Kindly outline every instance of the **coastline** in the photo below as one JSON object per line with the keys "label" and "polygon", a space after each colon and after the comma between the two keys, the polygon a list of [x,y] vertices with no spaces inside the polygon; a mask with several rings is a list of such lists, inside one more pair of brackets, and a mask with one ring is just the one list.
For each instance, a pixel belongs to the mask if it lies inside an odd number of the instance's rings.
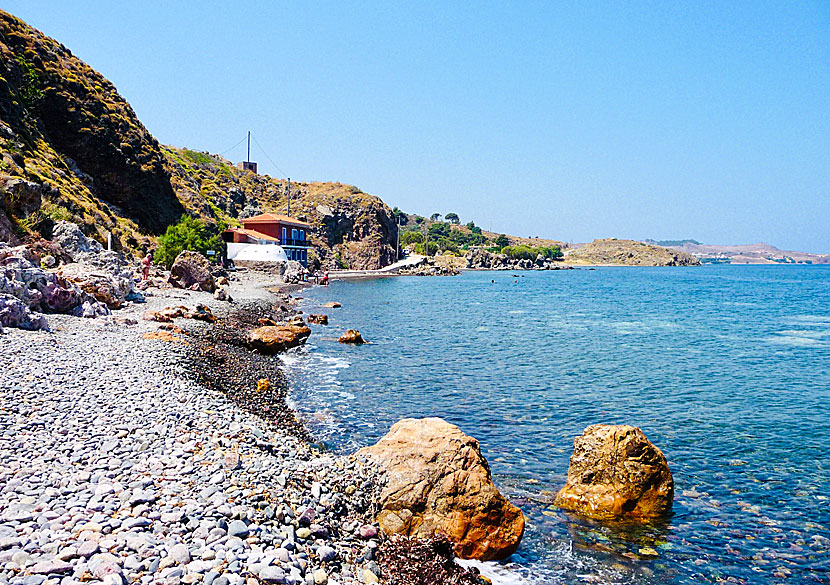
{"label": "coastline", "polygon": [[[249,576],[270,583],[360,583],[363,571],[379,572],[373,557],[380,540],[359,529],[372,523],[371,500],[374,470],[353,457],[320,452],[286,403],[288,386],[277,359],[250,353],[247,361],[226,341],[245,312],[251,318],[274,302],[273,281],[248,273],[228,288],[236,302],[230,305],[208,294],[177,289],[151,289],[146,304],[132,305],[103,320],[51,314],[53,333],[9,329],[0,339],[3,348],[0,365],[6,373],[0,386],[3,407],[0,512],[1,583],[35,585],[98,579],[112,585],[122,582],[222,585],[241,585]],[[198,321],[179,319],[172,325],[141,320],[142,313],[172,305],[205,305],[227,324],[220,328]],[[261,376],[271,379],[271,390],[259,393],[248,384]],[[231,374],[223,379],[218,373],[224,368]]]}

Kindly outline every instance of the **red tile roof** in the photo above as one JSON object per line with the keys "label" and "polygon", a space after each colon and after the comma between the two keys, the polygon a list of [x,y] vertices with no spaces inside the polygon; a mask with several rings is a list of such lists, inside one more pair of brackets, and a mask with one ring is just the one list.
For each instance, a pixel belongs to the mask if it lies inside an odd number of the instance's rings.
{"label": "red tile roof", "polygon": [[258,239],[276,242],[279,242],[279,239],[269,235],[254,230],[239,228],[228,228],[224,233],[234,232]]}
{"label": "red tile roof", "polygon": [[264,213],[253,217],[242,219],[243,224],[254,223],[276,223],[276,222],[303,227],[311,227],[310,224],[285,215],[270,213]]}

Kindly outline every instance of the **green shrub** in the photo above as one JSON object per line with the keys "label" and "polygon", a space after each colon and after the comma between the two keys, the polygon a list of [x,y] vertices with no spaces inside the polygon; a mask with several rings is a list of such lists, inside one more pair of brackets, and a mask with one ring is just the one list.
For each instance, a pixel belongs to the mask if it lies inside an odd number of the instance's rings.
{"label": "green shrub", "polygon": [[401,245],[404,246],[414,243],[422,243],[424,240],[424,236],[421,232],[415,231],[406,231],[401,234],[400,241]]}
{"label": "green shrub", "polygon": [[190,250],[205,254],[209,250],[223,251],[225,244],[220,235],[226,226],[221,224],[213,228],[190,216],[185,214],[181,218],[177,224],[168,227],[165,234],[159,238],[159,242],[154,254],[154,262],[164,265],[169,270],[178,255],[184,250]]}
{"label": "green shrub", "polygon": [[18,96],[22,105],[29,110],[38,104],[43,95],[41,88],[41,83],[38,71],[35,66],[30,63],[22,56],[17,56],[16,59],[20,67],[22,76],[22,83],[18,89]]}
{"label": "green shrub", "polygon": [[502,248],[501,253],[506,254],[509,258],[519,260],[524,259],[535,260],[540,255],[546,258],[557,259],[563,256],[561,250],[557,247],[541,247],[537,248],[526,245],[519,245],[515,246],[506,246]]}
{"label": "green shrub", "polygon": [[415,244],[415,253],[428,256],[433,256],[437,253],[438,249],[438,244],[432,241],[430,241],[427,246],[427,250],[425,253],[424,242]]}
{"label": "green shrub", "polygon": [[505,248],[503,247],[509,246],[509,240],[505,234],[500,234],[494,241],[494,245],[500,248]]}

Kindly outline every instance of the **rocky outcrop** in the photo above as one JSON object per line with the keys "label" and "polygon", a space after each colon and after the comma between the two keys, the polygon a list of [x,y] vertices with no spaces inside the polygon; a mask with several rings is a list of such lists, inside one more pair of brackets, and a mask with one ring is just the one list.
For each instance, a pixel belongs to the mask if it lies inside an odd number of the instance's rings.
{"label": "rocky outcrop", "polygon": [[216,289],[216,284],[212,272],[212,267],[209,261],[203,256],[197,252],[183,250],[176,258],[170,270],[170,275],[168,280],[174,287],[186,289],[201,290],[207,292],[214,292]]}
{"label": "rocky outcrop", "polygon": [[[5,143],[10,156],[4,158],[4,167],[11,179],[0,182],[13,189],[16,180],[36,181],[31,177],[49,177],[26,187],[29,192],[41,194],[50,209],[39,220],[48,222],[59,206],[62,210],[56,215],[69,215],[86,222],[88,231],[109,230],[115,233],[117,241],[141,236],[142,229],[158,235],[184,211],[171,186],[159,144],[142,125],[129,105],[110,82],[71,53],[67,48],[7,13],[0,11],[0,117],[5,123]],[[19,212],[6,208],[6,212],[20,219]],[[33,211],[42,211],[39,203]]]}
{"label": "rocky outcrop", "polygon": [[80,316],[96,316],[109,314],[109,309],[73,282],[53,272],[43,269],[34,262],[35,258],[26,246],[10,248],[0,242],[0,294],[4,294],[4,325],[31,329],[48,327],[46,318],[38,313],[71,313]]}
{"label": "rocky outcrop", "polygon": [[455,551],[460,557],[486,560],[507,558],[517,549],[524,531],[524,518],[522,512],[503,497],[492,482],[489,466],[481,454],[478,442],[460,431],[456,426],[438,418],[405,419],[395,424],[379,442],[358,452],[376,462],[385,472],[386,482],[381,491],[378,504],[381,508],[376,520],[387,534],[398,534],[428,538],[442,533],[455,543]]}
{"label": "rocky outcrop", "polygon": [[595,240],[588,244],[566,252],[566,261],[571,263],[649,266],[695,266],[700,265],[700,261],[691,254],[651,244],[635,241],[610,238]]}
{"label": "rocky outcrop", "polygon": [[467,269],[480,270],[558,270],[572,268],[564,264],[560,261],[549,258],[539,254],[534,261],[528,258],[524,259],[515,259],[511,258],[505,254],[495,253],[481,249],[473,249],[465,255]]}
{"label": "rocky outcrop", "polygon": [[39,313],[31,311],[27,305],[16,297],[9,294],[0,292],[0,332],[2,332],[2,327],[12,327],[30,330],[49,330],[48,322],[45,316]]}
{"label": "rocky outcrop", "polygon": [[[397,229],[391,210],[380,198],[364,193],[356,187],[339,183],[309,182],[293,182],[291,186],[291,215],[312,225],[308,236],[315,248],[309,255],[309,267],[313,271],[346,267],[353,269],[377,269],[392,263],[395,257]],[[191,213],[211,222],[216,221],[215,212],[219,209],[219,217],[242,218],[268,211],[280,213],[287,213],[289,191],[287,181],[241,171],[229,161],[219,156],[186,149],[166,148],[174,189]]]}
{"label": "rocky outcrop", "polygon": [[309,314],[307,320],[309,324],[328,325],[328,316],[324,314]]}
{"label": "rocky outcrop", "polygon": [[299,262],[290,260],[284,264],[282,271],[282,278],[284,283],[289,284],[297,284],[304,281],[307,271]]}
{"label": "rocky outcrop", "polygon": [[425,257],[422,261],[415,265],[400,269],[399,274],[411,276],[455,276],[460,274],[461,271],[452,266],[437,263],[434,259]]}
{"label": "rocky outcrop", "polygon": [[360,345],[368,342],[364,339],[359,331],[354,329],[348,329],[343,335],[339,337],[338,341],[345,344]]}
{"label": "rocky outcrop", "polygon": [[249,332],[247,336],[247,344],[250,348],[255,349],[264,354],[274,354],[282,352],[305,343],[311,332],[311,331],[306,325],[278,325],[276,326],[265,326],[257,328]]}
{"label": "rocky outcrop", "polygon": [[557,495],[556,504],[561,507],[595,519],[621,519],[646,520],[665,516],[672,507],[674,488],[673,479],[665,457],[661,451],[650,442],[639,428],[626,425],[592,425],[585,429],[583,435],[575,439],[566,484]]}

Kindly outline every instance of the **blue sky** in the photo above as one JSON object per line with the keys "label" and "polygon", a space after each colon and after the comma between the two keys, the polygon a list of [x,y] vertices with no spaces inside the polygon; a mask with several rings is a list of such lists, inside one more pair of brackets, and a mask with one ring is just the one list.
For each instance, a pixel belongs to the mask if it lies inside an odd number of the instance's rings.
{"label": "blue sky", "polygon": [[300,180],[328,180],[354,184],[405,210],[422,214],[453,212],[486,228],[521,235],[585,242],[597,237],[696,239],[708,243],[768,242],[783,248],[830,253],[830,2],[513,2],[377,2],[131,2],[11,0],[2,7],[55,38],[113,82],[151,132],[163,143],[222,153],[236,162],[245,158],[244,145],[232,148],[250,129],[266,154],[255,144],[252,155],[265,173]]}

